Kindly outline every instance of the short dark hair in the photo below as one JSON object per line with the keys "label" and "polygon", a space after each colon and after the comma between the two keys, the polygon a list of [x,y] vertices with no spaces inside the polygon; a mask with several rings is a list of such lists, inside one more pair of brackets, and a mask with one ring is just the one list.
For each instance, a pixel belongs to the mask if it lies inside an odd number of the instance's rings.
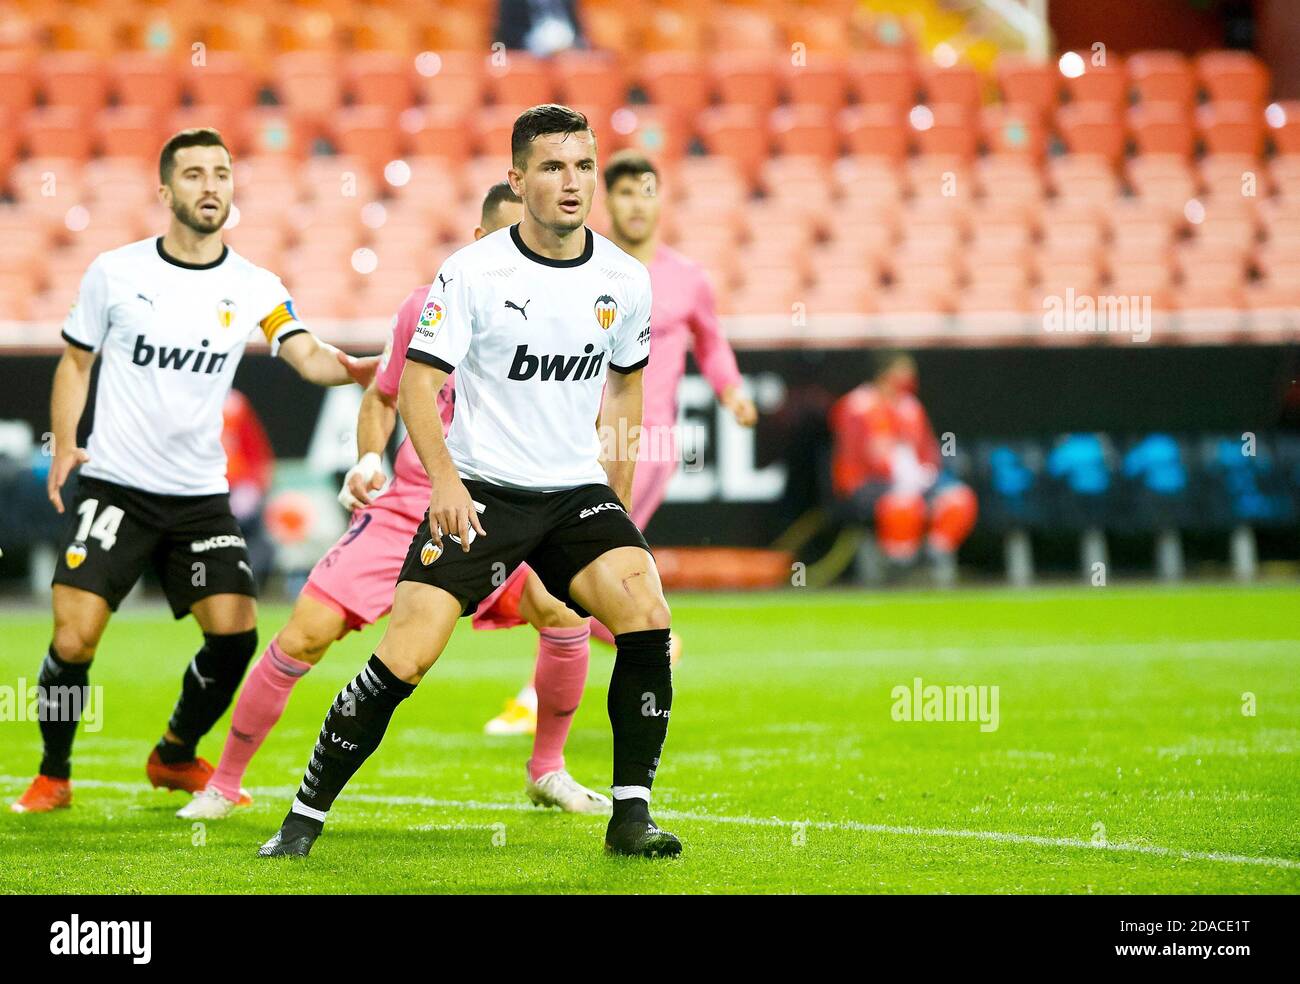
{"label": "short dark hair", "polygon": [[491,187],[488,191],[482,204],[480,225],[485,226],[489,225],[489,218],[500,205],[507,202],[518,204],[521,200],[506,181],[501,181]]}
{"label": "short dark hair", "polygon": [[162,148],[159,164],[159,173],[162,184],[169,184],[174,169],[176,153],[181,149],[196,146],[217,146],[225,149],[228,155],[232,156],[221,135],[216,129],[204,127],[185,129],[178,132],[171,137]]}
{"label": "short dark hair", "polygon": [[616,182],[624,177],[640,178],[642,174],[650,173],[659,179],[659,173],[649,158],[635,150],[626,149],[617,152],[611,157],[604,170],[604,180],[606,191],[611,190]]}
{"label": "short dark hair", "polygon": [[519,115],[513,126],[511,142],[512,165],[521,170],[527,160],[530,145],[536,137],[546,134],[567,134],[586,131],[595,136],[585,115],[566,106],[555,104],[541,104],[529,108]]}

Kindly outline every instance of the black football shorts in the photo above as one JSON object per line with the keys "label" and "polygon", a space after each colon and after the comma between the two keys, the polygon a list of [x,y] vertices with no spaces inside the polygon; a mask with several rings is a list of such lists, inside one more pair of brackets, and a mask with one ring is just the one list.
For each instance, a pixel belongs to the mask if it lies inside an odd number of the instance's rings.
{"label": "black football shorts", "polygon": [[175,618],[183,618],[196,602],[211,595],[227,593],[256,596],[256,585],[242,532],[230,509],[228,494],[190,496],[155,494],[80,475],[75,505],[67,510],[67,527],[52,583],[83,589],[104,598],[114,611],[150,565],[155,570]]}
{"label": "black football shorts", "polygon": [[444,533],[442,551],[432,542],[427,511],[415,534],[398,579],[429,584],[445,590],[463,602],[462,615],[472,615],[479,603],[507,579],[519,564],[526,562],[537,573],[548,592],[584,617],[589,614],[569,596],[569,582],[583,568],[606,551],[630,545],[649,550],[645,538],[627,514],[615,493],[604,483],[551,492],[514,489],[466,479],[464,483],[475,504],[485,536],[480,539],[472,529],[470,551],[462,551],[458,537]]}

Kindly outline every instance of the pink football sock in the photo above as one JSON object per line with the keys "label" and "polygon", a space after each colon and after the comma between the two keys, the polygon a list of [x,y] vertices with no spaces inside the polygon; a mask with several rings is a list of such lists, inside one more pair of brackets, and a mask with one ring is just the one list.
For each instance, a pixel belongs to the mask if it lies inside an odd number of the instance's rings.
{"label": "pink football sock", "polygon": [[563,750],[574,714],[581,701],[589,664],[589,628],[583,626],[576,628],[544,628],[539,631],[539,647],[535,673],[535,686],[538,701],[536,730],[532,758],[528,761],[529,774],[534,781],[546,773],[564,768]]}
{"label": "pink football sock", "polygon": [[245,680],[234,710],[229,731],[218,766],[209,782],[209,788],[213,788],[232,801],[238,801],[243,778],[249,763],[271,729],[281,717],[295,683],[310,670],[311,664],[286,656],[273,639]]}
{"label": "pink football sock", "polygon": [[598,620],[593,617],[589,622],[592,636],[612,647],[615,646],[614,635]]}

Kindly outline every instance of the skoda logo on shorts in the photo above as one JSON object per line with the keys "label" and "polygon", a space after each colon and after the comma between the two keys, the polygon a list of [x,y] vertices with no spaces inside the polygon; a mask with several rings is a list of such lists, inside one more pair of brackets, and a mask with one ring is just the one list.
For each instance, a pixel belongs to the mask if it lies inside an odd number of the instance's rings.
{"label": "skoda logo on shorts", "polygon": [[85,544],[81,542],[75,542],[68,546],[65,552],[65,563],[69,569],[76,569],[82,564],[87,555],[87,549]]}
{"label": "skoda logo on shorts", "polygon": [[437,546],[431,538],[422,547],[420,553],[420,560],[423,566],[429,566],[441,556],[444,548]]}

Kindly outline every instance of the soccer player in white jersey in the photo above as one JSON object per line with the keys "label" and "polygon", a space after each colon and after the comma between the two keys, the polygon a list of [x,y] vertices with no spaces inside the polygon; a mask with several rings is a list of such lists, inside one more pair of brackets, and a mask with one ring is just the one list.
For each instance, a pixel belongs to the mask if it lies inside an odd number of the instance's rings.
{"label": "soccer player in white jersey", "polygon": [[[223,243],[221,231],[232,205],[233,185],[230,154],[216,130],[196,129],[176,133],[161,150],[159,199],[173,212],[166,234],[105,252],[90,264],[63,329],[66,348],[55,373],[51,403],[54,454],[48,481],[49,499],[60,513],[65,512],[60,489],[80,465],[77,498],[68,511],[67,537],[53,580],[53,637],[39,673],[43,754],[37,777],[11,808],[16,812],[43,812],[71,805],[71,751],[88,687],[88,670],[111,614],[149,566],[155,569],[176,619],[193,613],[203,635],[203,645],[188,665],[172,716],[145,767],[153,786],[195,792],[204,786],[213,768],[195,754],[197,743],[224,713],[257,646],[255,584],[240,528],[230,510],[221,432],[223,404],[249,336],[259,335],[304,378],[320,385],[368,384],[378,360],[354,360],[315,338],[297,318],[291,298],[278,277],[233,252]],[[77,445],[77,427],[88,397],[92,364],[102,356],[92,432],[85,450]]]}
{"label": "soccer player in white jersey", "polygon": [[[337,696],[327,714],[299,789],[279,830],[259,851],[265,857],[306,856],[321,832],[329,809],[357,768],[377,749],[394,711],[439,658],[457,622],[495,589],[494,576],[527,562],[549,593],[582,615],[593,614],[614,633],[617,652],[607,699],[613,734],[613,812],[604,838],[608,852],[656,857],[680,853],[680,840],[653,824],[648,806],[671,711],[670,614],[645,537],[628,517],[642,404],[641,374],[649,358],[651,291],[646,267],[585,226],[597,180],[596,138],[584,116],[566,107],[541,104],[522,113],[514,123],[509,183],[526,205],[522,220],[459,250],[444,263],[422,308],[399,389],[399,409],[431,483],[429,507],[402,566],[385,637],[364,668]],[[445,441],[436,398],[450,372],[456,372],[457,407]],[[622,435],[627,444],[602,440],[602,435]]]}
{"label": "soccer player in white jersey", "polygon": [[[246,677],[234,708],[223,752],[208,786],[176,814],[186,820],[208,820],[228,817],[241,802],[241,789],[249,763],[283,713],[293,688],[339,639],[384,617],[390,610],[398,578],[412,539],[428,506],[431,488],[427,475],[408,437],[397,450],[393,481],[384,487],[381,458],[396,423],[398,390],[408,350],[431,286],[427,283],[413,290],[399,308],[379,371],[363,397],[357,425],[358,464],[349,470],[339,501],[355,511],[349,528],[314,566],[286,624],[271,640]],[[539,702],[552,713],[542,714],[527,769],[526,795],[538,806],[557,806],[566,812],[609,812],[609,798],[582,785],[565,770],[563,750],[586,679],[589,653],[587,623],[546,593],[536,576],[520,565],[528,580],[503,611],[496,593],[480,602],[472,621],[476,628],[495,629],[529,622],[538,632],[537,678]],[[523,205],[504,181],[488,190],[474,236],[475,240],[522,219]],[[444,429],[454,417],[454,374],[438,394]]]}

